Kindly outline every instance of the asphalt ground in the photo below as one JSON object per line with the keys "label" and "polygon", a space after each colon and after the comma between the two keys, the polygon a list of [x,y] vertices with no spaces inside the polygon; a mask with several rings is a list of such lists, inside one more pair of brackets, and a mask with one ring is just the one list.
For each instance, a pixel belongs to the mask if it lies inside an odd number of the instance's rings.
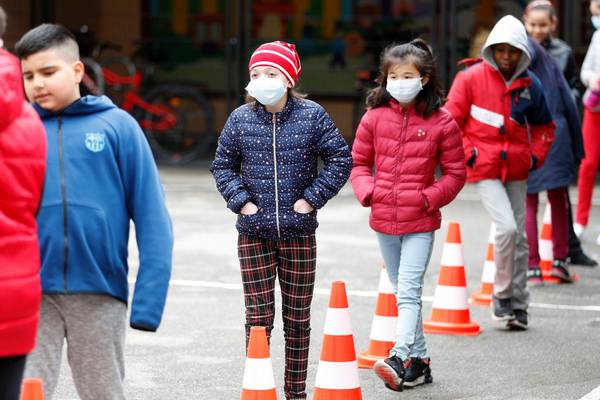
{"label": "asphalt ground", "polygon": [[[176,238],[172,282],[162,324],[157,334],[128,330],[126,344],[126,386],[128,399],[239,399],[244,368],[244,310],[236,245],[235,215],[226,208],[204,164],[183,169],[161,168]],[[600,268],[575,267],[582,280],[572,285],[548,285],[531,289],[530,328],[525,332],[508,332],[501,323],[492,321],[489,309],[471,306],[471,318],[482,326],[484,332],[476,337],[425,335],[432,359],[433,384],[398,393],[389,391],[370,370],[359,370],[363,399],[579,399],[589,394],[586,400],[600,398],[600,392],[592,393],[600,384]],[[318,255],[316,289],[312,310],[311,349],[307,385],[311,398],[319,357],[331,281],[343,280],[347,286],[356,351],[367,349],[375,304],[381,261],[374,233],[368,226],[369,211],[355,201],[350,188],[347,184],[343,191],[319,213],[320,226],[317,231]],[[443,210],[443,226],[436,234],[434,250],[425,280],[423,316],[429,319],[438,273],[442,247],[449,221],[460,222],[469,293],[479,290],[490,223],[473,187],[467,186],[455,201]],[[279,302],[271,346],[271,355],[279,399],[284,399],[283,386],[284,348]],[[594,243],[600,231],[600,214],[596,198],[589,229],[584,235],[583,241],[587,253],[600,261],[600,247]],[[65,356],[61,376],[54,399],[77,399]],[[137,252],[133,236],[130,246],[131,279],[136,278]],[[544,210],[540,207],[540,222]]]}

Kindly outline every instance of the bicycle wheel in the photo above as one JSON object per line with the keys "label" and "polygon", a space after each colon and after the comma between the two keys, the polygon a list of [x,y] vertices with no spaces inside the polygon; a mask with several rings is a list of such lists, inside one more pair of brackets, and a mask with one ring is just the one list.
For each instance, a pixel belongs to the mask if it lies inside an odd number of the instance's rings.
{"label": "bicycle wheel", "polygon": [[82,96],[88,95],[89,94],[98,96],[104,94],[105,84],[103,76],[102,67],[93,59],[85,57],[81,59],[81,60],[84,65],[84,75],[80,84],[80,92]]}
{"label": "bicycle wheel", "polygon": [[[106,82],[105,94],[116,104],[120,106],[122,105],[124,101],[125,93],[133,88],[134,86],[133,80],[137,71],[136,67],[128,57],[124,56],[114,56],[108,57],[104,56],[100,63],[104,70],[105,84]],[[123,83],[122,80],[128,80],[132,81],[128,83]],[[107,70],[112,74],[107,76]]]}
{"label": "bicycle wheel", "polygon": [[[144,98],[153,109],[145,109],[140,123],[144,129],[156,159],[169,164],[185,164],[207,153],[217,141],[213,128],[214,113],[211,105],[198,90],[186,86],[174,84],[165,84],[154,88]],[[170,114],[165,119],[165,113]]]}

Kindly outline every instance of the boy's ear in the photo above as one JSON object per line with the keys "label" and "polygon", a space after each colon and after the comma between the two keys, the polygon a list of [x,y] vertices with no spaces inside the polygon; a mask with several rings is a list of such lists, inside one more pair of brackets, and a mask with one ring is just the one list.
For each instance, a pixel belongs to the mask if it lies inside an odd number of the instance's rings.
{"label": "boy's ear", "polygon": [[72,66],[75,73],[76,81],[77,84],[81,83],[85,70],[84,64],[79,60],[78,60],[74,62]]}

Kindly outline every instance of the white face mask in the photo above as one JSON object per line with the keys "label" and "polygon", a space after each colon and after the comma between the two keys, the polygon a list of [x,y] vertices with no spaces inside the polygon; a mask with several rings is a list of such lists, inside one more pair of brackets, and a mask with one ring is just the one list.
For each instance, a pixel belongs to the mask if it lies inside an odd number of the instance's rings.
{"label": "white face mask", "polygon": [[245,88],[249,95],[256,99],[259,102],[264,105],[275,105],[283,97],[287,90],[283,82],[276,78],[270,78],[263,75],[257,79],[252,79]]}
{"label": "white face mask", "polygon": [[404,79],[388,80],[387,82],[386,89],[390,95],[400,103],[408,103],[412,102],[423,88],[421,80],[423,78],[418,78],[408,79]]}
{"label": "white face mask", "polygon": [[3,39],[0,39],[0,49],[4,48],[3,47]]}
{"label": "white face mask", "polygon": [[591,17],[591,20],[593,25],[596,30],[600,30],[600,16],[596,15],[595,15]]}

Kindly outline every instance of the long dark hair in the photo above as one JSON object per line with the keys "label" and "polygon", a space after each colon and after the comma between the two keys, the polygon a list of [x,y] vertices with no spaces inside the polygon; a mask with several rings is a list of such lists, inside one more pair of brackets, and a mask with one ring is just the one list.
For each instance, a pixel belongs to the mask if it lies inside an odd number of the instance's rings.
{"label": "long dark hair", "polygon": [[377,79],[378,86],[371,90],[368,95],[366,101],[367,108],[376,108],[388,104],[392,97],[386,90],[387,76],[390,69],[395,64],[407,62],[412,62],[422,77],[428,77],[428,82],[419,93],[415,100],[415,106],[418,113],[427,117],[444,105],[446,99],[437,74],[435,60],[431,49],[425,40],[418,38],[408,43],[399,45],[395,44],[389,46],[382,52],[380,64],[380,73]]}

